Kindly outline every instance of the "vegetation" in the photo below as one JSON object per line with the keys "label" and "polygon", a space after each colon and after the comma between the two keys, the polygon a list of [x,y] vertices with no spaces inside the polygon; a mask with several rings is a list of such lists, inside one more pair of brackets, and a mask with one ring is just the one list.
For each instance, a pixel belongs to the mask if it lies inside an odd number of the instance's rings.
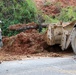
{"label": "vegetation", "polygon": [[58,16],[58,20],[61,20],[67,22],[67,21],[71,21],[76,20],[76,8],[74,8],[70,6],[71,7],[64,8],[62,9],[60,15]]}
{"label": "vegetation", "polygon": [[59,14],[54,16],[54,19],[53,16],[49,15],[51,16],[45,15],[44,16],[45,22],[51,23],[55,23],[61,21],[65,22],[69,21],[73,21],[76,20],[76,8],[74,8],[70,6],[70,7],[63,8],[61,9]]}
{"label": "vegetation", "polygon": [[9,25],[11,25],[19,23],[25,23],[32,22],[32,21],[36,22],[36,16],[37,10],[35,4],[34,5],[33,0],[0,0],[0,20],[3,22],[2,27],[2,31],[3,33],[1,34],[5,35],[9,35],[7,36],[14,35],[17,33],[19,32],[11,32],[7,29]]}

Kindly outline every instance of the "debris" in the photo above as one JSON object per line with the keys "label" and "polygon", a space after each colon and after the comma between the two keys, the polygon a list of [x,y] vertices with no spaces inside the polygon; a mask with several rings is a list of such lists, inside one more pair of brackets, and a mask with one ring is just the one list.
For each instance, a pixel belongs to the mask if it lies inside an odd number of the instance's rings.
{"label": "debris", "polygon": [[2,49],[7,52],[10,52],[16,54],[32,54],[44,51],[44,48],[43,47],[45,42],[43,38],[43,35],[41,34],[36,30],[27,30],[26,32],[22,32],[19,34],[15,36],[9,37],[4,38],[3,41],[4,45]]}
{"label": "debris", "polygon": [[38,27],[36,23],[32,22],[33,23],[24,24],[20,24],[12,25],[7,28],[10,30],[26,30],[31,28],[32,29],[36,29]]}
{"label": "debris", "polygon": [[[46,56],[51,57],[56,57],[67,56],[65,55],[69,56],[74,54],[73,53],[72,49],[70,49],[70,48],[64,51],[63,52],[59,46],[51,46],[47,45],[44,39],[44,34],[40,34],[37,30],[33,29],[29,29],[31,30],[26,30],[26,32],[22,32],[14,36],[8,37],[3,37],[3,42],[4,46],[0,49],[0,58],[1,62],[3,60],[3,61],[6,60],[4,61],[15,60],[21,60],[22,56],[23,58],[26,58],[24,57],[25,55],[27,59],[28,58],[29,58],[33,56],[33,55],[36,56],[40,56],[39,58],[43,56],[44,57],[48,57]],[[53,3],[49,5],[44,5],[44,1],[46,0],[35,0],[37,3],[38,8],[44,12],[42,13],[49,15],[51,14],[53,17],[54,18],[56,14],[60,13],[60,9],[63,7],[65,7],[69,5],[76,6],[76,2],[75,2],[76,0],[50,0],[48,1],[53,1]],[[19,24],[12,26],[9,27],[10,30],[20,30],[24,29],[24,30],[28,28],[30,26],[37,26],[37,23],[36,25],[33,21],[32,23],[26,24]],[[62,7],[58,7],[55,5],[54,4],[58,2],[62,3],[58,6],[62,5],[60,6]],[[0,65],[1,63],[0,61]]]}
{"label": "debris", "polygon": [[60,13],[60,11],[61,7],[57,7],[56,5],[46,5],[48,6],[44,6],[40,9],[42,9],[44,14],[49,15],[51,14],[53,17],[56,17],[54,16]]}
{"label": "debris", "polygon": [[56,53],[54,53],[50,56],[55,57],[61,57],[61,55]]}

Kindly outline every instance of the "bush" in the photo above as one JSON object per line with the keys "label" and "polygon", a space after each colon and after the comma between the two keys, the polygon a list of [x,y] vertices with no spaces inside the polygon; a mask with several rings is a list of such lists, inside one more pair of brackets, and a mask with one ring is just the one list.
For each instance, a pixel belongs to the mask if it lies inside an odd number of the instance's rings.
{"label": "bush", "polygon": [[51,23],[55,23],[61,21],[65,22],[72,21],[76,20],[76,8],[75,8],[71,6],[69,7],[63,8],[61,9],[59,14],[57,16],[57,14],[54,16],[49,15],[48,17],[48,15],[44,15],[45,22]]}
{"label": "bush", "polygon": [[52,18],[54,17],[50,15],[49,16],[47,15],[42,16],[44,17],[45,21],[45,23],[56,23],[60,21],[56,18]]}
{"label": "bush", "polygon": [[58,20],[65,21],[65,22],[70,21],[76,20],[76,10],[75,12],[76,9],[70,6],[71,7],[62,8],[62,9],[59,16],[57,16]]}
{"label": "bush", "polygon": [[3,35],[7,35],[6,36],[8,35],[9,36],[13,34],[11,33],[15,34],[18,32],[14,32],[14,33],[9,31],[8,29],[7,29],[9,25],[11,25],[19,23],[24,23],[33,22],[31,21],[36,22],[36,14],[37,12],[35,4],[34,5],[33,0],[0,0],[0,18],[1,16],[0,20],[2,20],[3,24],[2,25],[2,29]]}

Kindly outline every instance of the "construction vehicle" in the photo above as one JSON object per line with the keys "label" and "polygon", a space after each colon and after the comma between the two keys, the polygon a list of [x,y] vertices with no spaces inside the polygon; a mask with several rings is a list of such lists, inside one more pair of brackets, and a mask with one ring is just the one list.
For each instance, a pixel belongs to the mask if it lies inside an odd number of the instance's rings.
{"label": "construction vehicle", "polygon": [[53,46],[51,45],[59,44],[62,50],[65,50],[66,49],[71,45],[72,48],[75,54],[76,54],[76,21],[72,21],[74,22],[69,23],[71,22],[67,23],[62,23],[62,22],[59,24],[49,24],[45,35],[45,41],[48,43],[46,44]]}

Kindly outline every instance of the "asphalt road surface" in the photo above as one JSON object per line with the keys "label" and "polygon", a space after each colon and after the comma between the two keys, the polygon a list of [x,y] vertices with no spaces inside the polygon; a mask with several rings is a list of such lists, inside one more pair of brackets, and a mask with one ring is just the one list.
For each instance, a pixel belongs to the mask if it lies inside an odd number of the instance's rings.
{"label": "asphalt road surface", "polygon": [[76,58],[74,55],[73,57],[59,58],[47,58],[33,59],[26,60],[16,61],[6,61],[1,63],[0,66],[0,75],[76,75]]}

